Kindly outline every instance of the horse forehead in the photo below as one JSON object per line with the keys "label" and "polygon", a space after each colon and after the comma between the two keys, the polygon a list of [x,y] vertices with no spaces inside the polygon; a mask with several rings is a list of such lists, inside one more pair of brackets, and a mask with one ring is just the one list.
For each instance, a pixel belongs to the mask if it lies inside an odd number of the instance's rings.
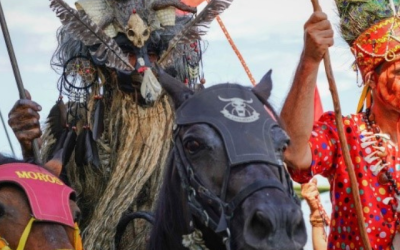
{"label": "horse forehead", "polygon": [[184,127],[182,131],[182,136],[183,138],[192,136],[195,137],[202,138],[208,141],[213,141],[217,140],[220,136],[218,132],[211,126],[205,123],[198,123],[190,125]]}
{"label": "horse forehead", "polygon": [[27,198],[24,192],[18,185],[11,183],[0,183],[0,200],[8,204],[10,204],[14,206],[17,206],[29,208],[29,203]]}
{"label": "horse forehead", "polygon": [[[271,128],[277,125],[276,121],[266,109],[250,89],[236,84],[223,84],[210,87],[198,93],[183,103],[176,112],[176,123],[179,125],[186,125],[200,123],[207,123],[217,130],[221,136],[231,165],[237,165],[246,162],[257,161],[268,162],[279,165],[282,161],[275,156],[275,147],[271,133]],[[237,98],[249,101],[244,110],[235,108],[229,101]]]}
{"label": "horse forehead", "polygon": [[71,213],[70,200],[70,196],[75,192],[67,186],[45,169],[35,165],[23,163],[11,163],[0,165],[0,183],[11,183],[17,185],[21,188],[28,199],[31,210],[33,215],[37,220],[55,222],[74,227],[74,220]]}

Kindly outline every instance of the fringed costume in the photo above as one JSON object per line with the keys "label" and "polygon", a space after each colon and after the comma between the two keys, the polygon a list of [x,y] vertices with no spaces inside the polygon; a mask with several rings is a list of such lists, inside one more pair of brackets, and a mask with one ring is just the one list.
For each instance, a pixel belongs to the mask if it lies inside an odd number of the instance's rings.
{"label": "fringed costume", "polygon": [[[213,18],[229,6],[230,1],[214,1],[206,12],[197,14],[197,8],[189,6],[177,0],[81,0],[75,3],[76,10],[61,0],[50,0],[52,9],[63,23],[57,34],[59,45],[52,59],[52,66],[61,75],[58,85],[60,95],[50,113],[43,136],[42,154],[44,162],[54,157],[60,157],[63,162],[62,179],[75,189],[78,195],[77,201],[82,213],[81,229],[85,249],[117,249],[114,243],[117,225],[122,215],[131,211],[151,211],[157,197],[158,189],[162,181],[163,166],[171,145],[171,138],[174,115],[168,98],[162,90],[157,78],[156,64],[160,65],[164,70],[196,90],[200,82],[204,83],[201,62],[206,43],[200,40],[200,36]],[[149,223],[139,220],[129,225],[122,239],[119,249],[144,249]]]}

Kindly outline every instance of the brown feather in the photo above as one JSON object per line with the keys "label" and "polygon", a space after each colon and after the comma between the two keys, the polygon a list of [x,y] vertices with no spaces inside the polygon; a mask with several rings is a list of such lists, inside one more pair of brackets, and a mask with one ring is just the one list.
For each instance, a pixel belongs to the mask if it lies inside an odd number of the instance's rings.
{"label": "brown feather", "polygon": [[87,46],[100,45],[94,51],[90,51],[97,61],[99,61],[109,67],[121,70],[131,71],[135,69],[129,62],[129,61],[115,41],[104,33],[102,29],[90,19],[87,15],[72,8],[62,0],[50,0],[50,6],[60,20],[62,24],[66,27],[66,31],[70,33]]}
{"label": "brown feather", "polygon": [[62,99],[58,99],[56,103],[51,109],[47,118],[47,122],[49,126],[51,132],[55,138],[58,138],[61,134],[63,130],[66,126],[66,123],[67,109]]}
{"label": "brown feather", "polygon": [[181,31],[181,32],[174,36],[169,43],[167,50],[163,54],[158,63],[164,68],[172,62],[173,53],[178,43],[190,43],[201,39],[201,36],[205,35],[209,29],[212,21],[219,15],[225,11],[229,7],[233,0],[212,0],[202,11],[199,15],[185,26]]}

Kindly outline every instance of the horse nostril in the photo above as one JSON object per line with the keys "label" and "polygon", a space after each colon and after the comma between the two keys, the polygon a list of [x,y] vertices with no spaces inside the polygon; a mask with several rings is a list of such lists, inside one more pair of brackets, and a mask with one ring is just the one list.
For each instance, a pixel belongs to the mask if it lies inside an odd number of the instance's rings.
{"label": "horse nostril", "polygon": [[245,225],[244,236],[244,237],[247,244],[254,247],[258,246],[263,243],[262,242],[266,240],[269,235],[273,232],[274,228],[273,229],[273,224],[264,211],[256,211],[251,218],[250,217]]}
{"label": "horse nostril", "polygon": [[298,248],[300,248],[306,244],[307,239],[305,223],[303,219],[302,220],[302,215],[301,213],[301,217],[296,220],[293,220],[291,223],[291,230],[292,230],[290,235],[296,243],[301,247]]}

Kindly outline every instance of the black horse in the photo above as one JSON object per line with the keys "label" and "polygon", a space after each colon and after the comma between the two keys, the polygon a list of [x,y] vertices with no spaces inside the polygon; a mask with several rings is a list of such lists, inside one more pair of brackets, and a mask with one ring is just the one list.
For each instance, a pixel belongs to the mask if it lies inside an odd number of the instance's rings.
{"label": "black horse", "polygon": [[299,201],[293,190],[292,182],[283,164],[283,151],[289,142],[289,138],[280,126],[276,115],[267,101],[272,88],[271,72],[270,70],[257,86],[253,89],[236,84],[221,84],[210,87],[195,94],[183,84],[165,73],[160,73],[160,83],[173,100],[176,112],[176,125],[174,129],[174,146],[167,163],[164,182],[159,195],[154,223],[149,242],[149,250],[209,249],[272,250],[295,250],[302,249],[306,242],[306,232]]}

